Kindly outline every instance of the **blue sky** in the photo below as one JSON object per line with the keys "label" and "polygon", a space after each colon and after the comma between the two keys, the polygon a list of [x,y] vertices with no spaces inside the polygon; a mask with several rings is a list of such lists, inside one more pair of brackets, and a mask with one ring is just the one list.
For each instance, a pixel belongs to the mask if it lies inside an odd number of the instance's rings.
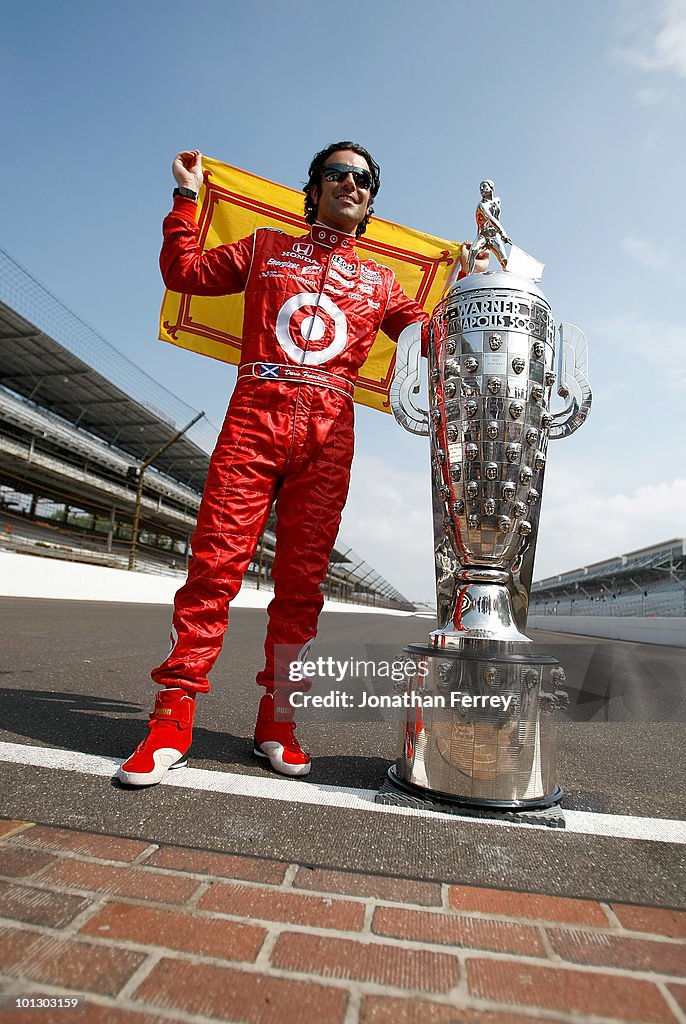
{"label": "blue sky", "polygon": [[[0,77],[4,99],[0,121],[6,169],[0,245],[116,347],[164,385],[219,425],[236,375],[234,369],[155,341],[162,288],[157,267],[161,220],[170,203],[172,156],[189,147],[293,187],[301,187],[312,153],[331,140],[350,137],[367,145],[383,168],[377,214],[448,238],[472,238],[479,179],[492,176],[503,204],[502,221],[517,244],[546,263],[542,285],[557,319],[576,322],[589,338],[595,405],[587,425],[572,438],[550,445],[536,567],[538,578],[686,532],[686,487],[682,428],[686,376],[682,299],[686,275],[681,168],[685,165],[686,2],[497,0],[486,6],[445,0],[278,4],[224,0],[61,3],[27,1],[21,5],[3,2]],[[354,479],[341,535],[402,591],[421,600],[433,593],[427,442],[403,433],[391,418],[360,408]]]}

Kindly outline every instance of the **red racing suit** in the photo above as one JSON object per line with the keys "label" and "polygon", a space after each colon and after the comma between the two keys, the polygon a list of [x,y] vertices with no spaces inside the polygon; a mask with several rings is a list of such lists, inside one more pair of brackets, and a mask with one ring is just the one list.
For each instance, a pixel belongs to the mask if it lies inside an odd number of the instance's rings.
{"label": "red racing suit", "polygon": [[181,687],[190,693],[210,691],[207,675],[219,653],[228,620],[228,605],[238,591],[276,497],[276,546],[272,572],[275,595],[269,606],[264,669],[257,677],[258,684],[274,688],[274,645],[303,645],[314,637],[324,598],[319,584],[324,581],[347,495],[354,441],[353,385],[380,327],[395,340],[408,324],[429,321],[424,309],[404,294],[390,269],[357,255],[353,237],[317,223],[300,238],[263,227],[247,238],[203,252],[199,246],[194,202],[176,196],[173,211],[165,218],[160,263],[164,282],[170,290],[198,295],[223,295],[245,290],[243,337],[238,380],[210,463],[194,536],[187,583],[175,595],[171,653],[151,677],[160,685]]}

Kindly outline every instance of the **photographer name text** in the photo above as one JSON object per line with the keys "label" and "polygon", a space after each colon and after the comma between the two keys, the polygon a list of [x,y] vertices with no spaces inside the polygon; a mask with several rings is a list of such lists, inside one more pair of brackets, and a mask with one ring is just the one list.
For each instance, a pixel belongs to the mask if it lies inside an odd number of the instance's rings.
{"label": "photographer name text", "polygon": [[507,712],[513,698],[514,694],[502,695],[492,694],[485,695],[465,693],[461,691],[455,691],[446,696],[439,694],[421,694],[416,692],[388,695],[378,695],[363,691],[359,697],[347,691],[335,690],[325,694],[314,694],[297,691],[290,694],[288,699],[293,708],[349,708],[368,709],[391,708],[444,708],[448,707],[485,708]]}

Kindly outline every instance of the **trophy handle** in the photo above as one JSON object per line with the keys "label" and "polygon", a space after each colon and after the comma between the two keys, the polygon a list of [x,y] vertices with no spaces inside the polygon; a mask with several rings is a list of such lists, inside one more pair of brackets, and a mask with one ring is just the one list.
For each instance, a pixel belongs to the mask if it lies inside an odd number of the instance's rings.
{"label": "trophy handle", "polygon": [[569,323],[560,323],[558,331],[558,395],[569,400],[564,409],[554,414],[549,434],[551,439],[568,436],[579,428],[589,415],[592,402],[592,393],[588,378],[588,345],[586,337],[578,327]]}
{"label": "trophy handle", "polygon": [[429,435],[429,420],[428,411],[416,407],[411,396],[420,392],[421,342],[422,324],[418,322],[407,327],[401,332],[397,342],[395,373],[389,392],[391,407],[396,420],[408,431],[420,435]]}

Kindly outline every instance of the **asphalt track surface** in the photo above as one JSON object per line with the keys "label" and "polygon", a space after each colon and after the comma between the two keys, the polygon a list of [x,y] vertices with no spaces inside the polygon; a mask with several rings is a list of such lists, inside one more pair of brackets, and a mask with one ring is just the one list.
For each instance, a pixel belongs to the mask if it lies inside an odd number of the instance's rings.
{"label": "asphalt track surface", "polygon": [[[368,813],[350,808],[168,786],[137,790],[123,788],[106,776],[14,763],[11,759],[0,762],[1,815],[165,843],[294,861],[307,865],[562,895],[684,908],[685,846],[681,843],[617,837],[453,817]],[[143,736],[155,689],[146,674],[166,653],[170,610],[166,606],[0,599],[0,742],[124,759]],[[685,782],[686,650],[540,632],[531,634],[541,651],[554,654],[565,668],[571,707],[559,717],[557,778],[565,793],[562,808],[646,819],[684,819]],[[212,674],[213,692],[199,700],[190,766],[211,772],[274,779],[252,758],[252,731],[259,695],[254,678],[261,665],[265,618],[263,610],[235,609],[225,649]],[[377,790],[397,752],[398,728],[387,712],[364,715],[334,711],[300,713],[299,737],[315,760],[307,785]],[[315,654],[338,657],[393,656],[408,642],[422,642],[433,623],[428,618],[366,614],[323,614]]]}

